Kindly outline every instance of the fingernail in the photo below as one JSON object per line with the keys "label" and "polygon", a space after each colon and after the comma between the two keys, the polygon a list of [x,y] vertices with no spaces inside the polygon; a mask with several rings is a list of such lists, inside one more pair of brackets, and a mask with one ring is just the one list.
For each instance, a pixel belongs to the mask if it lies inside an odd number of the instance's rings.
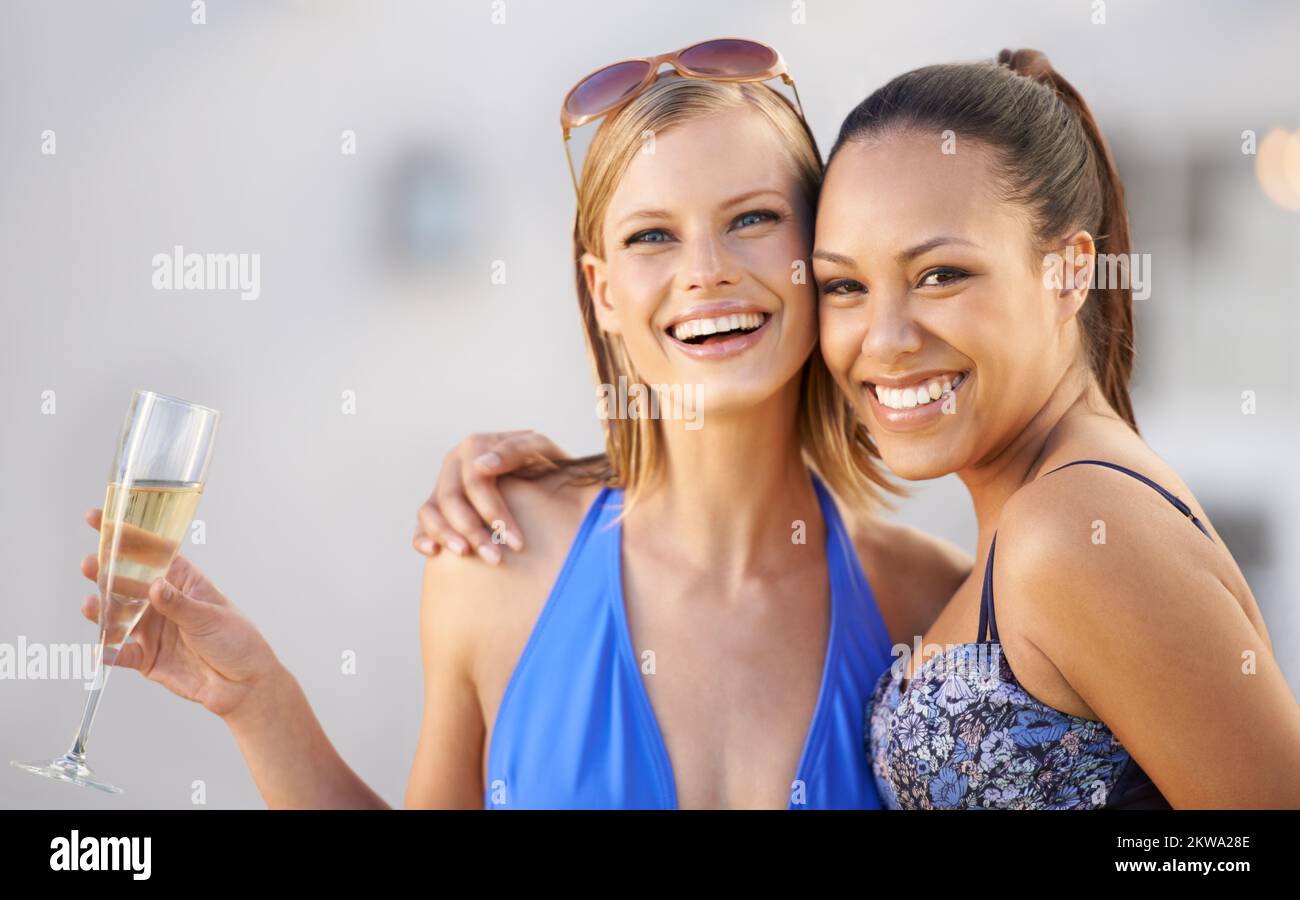
{"label": "fingernail", "polygon": [[431,539],[427,538],[423,538],[418,541],[417,547],[420,552],[426,555],[432,554],[433,549],[433,543]]}
{"label": "fingernail", "polygon": [[494,546],[490,544],[481,544],[477,549],[478,554],[484,561],[494,565],[500,561],[500,551]]}
{"label": "fingernail", "polygon": [[504,534],[504,541],[512,550],[517,551],[522,550],[523,544],[522,539],[517,535],[510,531],[506,531]]}
{"label": "fingernail", "polygon": [[491,470],[497,468],[501,463],[501,458],[496,452],[488,452],[477,457],[475,461],[480,467]]}
{"label": "fingernail", "polygon": [[466,554],[468,547],[464,540],[457,538],[451,538],[448,542],[448,546],[456,553],[462,556]]}

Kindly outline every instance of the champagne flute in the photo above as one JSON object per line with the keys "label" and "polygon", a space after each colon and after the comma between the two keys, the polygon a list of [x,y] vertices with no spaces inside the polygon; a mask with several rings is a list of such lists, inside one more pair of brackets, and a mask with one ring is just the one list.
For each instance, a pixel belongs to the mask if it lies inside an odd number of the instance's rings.
{"label": "champagne flute", "polygon": [[27,772],[112,793],[123,793],[123,789],[98,779],[85,761],[86,743],[114,658],[147,608],[149,585],[166,574],[192,521],[204,485],[220,413],[213,409],[150,391],[135,391],[126,415],[110,472],[100,529],[98,586],[100,593],[100,635],[96,650],[94,679],[77,734],[66,754],[52,760],[10,763]]}

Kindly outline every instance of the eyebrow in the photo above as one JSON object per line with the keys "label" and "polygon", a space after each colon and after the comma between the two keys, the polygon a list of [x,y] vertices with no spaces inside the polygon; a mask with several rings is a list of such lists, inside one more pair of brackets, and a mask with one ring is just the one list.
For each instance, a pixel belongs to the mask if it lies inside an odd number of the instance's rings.
{"label": "eyebrow", "polygon": [[[770,194],[784,198],[783,192],[770,188],[761,188],[737,195],[723,202],[720,207],[726,208],[735,206],[762,195]],[[636,210],[620,219],[616,227],[634,219],[647,218],[669,218],[671,214],[668,210],[660,209],[647,209]]]}
{"label": "eyebrow", "polygon": [[[895,258],[900,264],[904,264],[938,247],[953,244],[979,247],[979,245],[960,237],[943,235],[933,238],[898,253]],[[817,249],[812,254],[813,258],[848,267],[856,267],[856,261],[845,255],[826,250]]]}

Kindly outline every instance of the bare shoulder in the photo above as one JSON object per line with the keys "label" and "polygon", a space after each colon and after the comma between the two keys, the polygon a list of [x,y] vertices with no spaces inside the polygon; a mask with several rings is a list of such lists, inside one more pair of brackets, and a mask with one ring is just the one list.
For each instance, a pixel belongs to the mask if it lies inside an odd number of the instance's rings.
{"label": "bare shoulder", "polygon": [[971,555],[954,544],[912,526],[889,521],[874,513],[855,513],[846,518],[847,526],[878,605],[893,638],[907,642],[924,633],[972,571],[973,561]]}
{"label": "bare shoulder", "polygon": [[1063,559],[1075,557],[1085,560],[1104,552],[1108,564],[1137,563],[1144,567],[1161,564],[1150,557],[1158,553],[1179,565],[1193,557],[1207,563],[1219,556],[1217,545],[1196,527],[1187,512],[1204,514],[1181,481],[1164,466],[1161,487],[1173,483],[1181,508],[1145,481],[1107,466],[1090,464],[1067,466],[1031,481],[1013,494],[1004,507],[999,522],[998,559],[1032,561],[1044,555]]}
{"label": "bare shoulder", "polygon": [[994,581],[1001,623],[1014,618],[1049,643],[1053,640],[1043,629],[1072,627],[1084,620],[1142,628],[1169,620],[1172,607],[1196,602],[1197,597],[1232,598],[1224,588],[1227,573],[1224,551],[1198,529],[1180,509],[1143,481],[1103,465],[1076,465],[1039,477],[1017,491],[1006,504],[999,520]]}
{"label": "bare shoulder", "polygon": [[422,588],[422,617],[436,621],[436,627],[453,639],[471,657],[495,636],[513,625],[529,626],[558,574],[588,507],[599,491],[599,486],[575,485],[561,472],[534,479],[504,477],[499,485],[504,498],[524,532],[527,541],[522,553],[504,550],[500,564],[491,565],[472,555],[463,557],[445,551],[425,562]]}
{"label": "bare shoulder", "polygon": [[548,534],[563,532],[571,526],[574,533],[590,505],[600,490],[600,485],[576,484],[564,470],[536,478],[520,478],[508,476],[499,481],[502,495],[522,527],[530,536],[530,546],[535,538],[545,539]]}

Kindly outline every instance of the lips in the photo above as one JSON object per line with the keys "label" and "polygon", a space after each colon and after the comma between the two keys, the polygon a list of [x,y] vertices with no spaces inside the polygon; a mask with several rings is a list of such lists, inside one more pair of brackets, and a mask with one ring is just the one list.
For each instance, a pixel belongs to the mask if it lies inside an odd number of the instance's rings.
{"label": "lips", "polygon": [[[900,432],[917,430],[936,424],[943,416],[957,413],[959,408],[954,398],[965,395],[967,386],[973,378],[973,370],[949,370],[945,372],[937,371],[895,380],[888,384],[863,382],[863,391],[876,422],[885,430]],[[939,380],[939,398],[931,397],[930,384]],[[927,395],[925,403],[919,400],[921,390]]]}
{"label": "lips", "polygon": [[717,336],[755,331],[762,326],[770,314],[760,311],[715,311],[699,310],[676,319],[664,328],[668,334],[680,341],[694,345],[706,343]]}
{"label": "lips", "polygon": [[695,359],[708,360],[724,359],[741,353],[760,342],[772,320],[772,316],[767,316],[758,328],[750,331],[738,331],[712,335],[705,341],[694,343],[679,340],[669,332],[668,339],[678,350]]}
{"label": "lips", "polygon": [[922,406],[938,400],[945,394],[957,388],[969,375],[969,370],[937,370],[931,372],[892,380],[888,383],[865,382],[867,388],[875,394],[878,401],[886,407],[898,410]]}
{"label": "lips", "polygon": [[664,333],[672,345],[687,355],[697,359],[719,359],[736,355],[759,342],[773,318],[772,314],[751,304],[737,301],[722,301],[702,304],[689,309],[664,326]]}

